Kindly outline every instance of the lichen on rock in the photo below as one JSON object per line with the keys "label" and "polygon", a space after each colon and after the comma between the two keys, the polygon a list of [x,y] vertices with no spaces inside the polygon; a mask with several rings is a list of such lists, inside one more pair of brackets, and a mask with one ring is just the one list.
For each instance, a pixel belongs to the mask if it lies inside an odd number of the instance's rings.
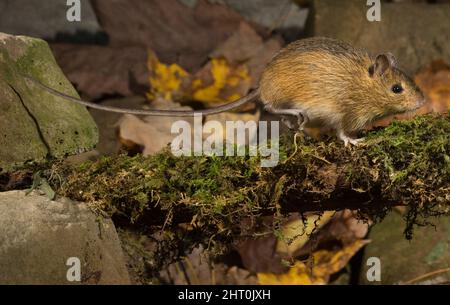
{"label": "lichen on rock", "polygon": [[70,102],[46,92],[25,80],[20,74],[25,74],[59,91],[79,98],[76,91],[59,68],[46,42],[38,39],[21,36],[16,36],[0,33],[0,172],[12,170],[28,162],[41,162],[49,158],[59,158],[91,149],[98,143],[98,129],[85,107]]}

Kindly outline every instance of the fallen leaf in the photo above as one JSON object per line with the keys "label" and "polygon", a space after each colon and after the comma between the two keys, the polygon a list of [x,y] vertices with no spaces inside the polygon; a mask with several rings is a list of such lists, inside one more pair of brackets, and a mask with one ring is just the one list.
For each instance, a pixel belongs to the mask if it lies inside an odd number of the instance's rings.
{"label": "fallen leaf", "polygon": [[302,262],[296,262],[289,270],[287,273],[278,275],[269,273],[258,273],[257,276],[259,284],[264,285],[302,285],[323,284],[327,283],[322,279],[317,279],[313,277],[308,274],[308,269],[307,265]]}
{"label": "fallen leaf", "polygon": [[[168,100],[181,99],[198,101],[207,104],[223,104],[232,102],[246,95],[251,87],[256,87],[263,69],[273,56],[281,47],[281,42],[276,39],[271,39],[265,42],[248,23],[241,22],[238,30],[209,54],[210,60],[196,73],[192,75],[176,64],[167,65],[160,62],[154,53],[150,52],[148,65],[150,72],[150,82],[151,88],[147,98],[152,99],[158,95]],[[244,109],[249,110],[249,103]]]}
{"label": "fallen leaf", "polygon": [[[245,238],[238,244],[237,249],[241,257],[244,267],[252,272],[261,273],[269,272],[278,274],[286,271],[287,267],[284,261],[293,259],[296,255],[298,250],[303,248],[306,243],[308,242],[312,232],[316,230],[320,232],[320,228],[326,224],[330,219],[334,212],[325,212],[320,219],[317,215],[311,215],[307,216],[306,223],[304,224],[301,217],[297,212],[284,217],[281,223],[281,230],[264,232],[255,232],[253,224],[243,222],[241,226],[242,234],[249,235],[254,235],[258,237]],[[274,219],[271,216],[263,220],[262,228],[272,228]],[[311,251],[309,246],[307,254]]]}
{"label": "fallen leaf", "polygon": [[226,122],[236,122],[241,121],[245,123],[250,122],[255,122],[256,129],[249,129],[247,136],[246,134],[245,143],[247,146],[251,141],[252,139],[256,141],[258,132],[258,122],[260,117],[260,113],[261,112],[257,111],[253,113],[234,113],[228,112],[206,116],[205,123],[212,121],[218,122],[223,127],[218,130],[214,130],[214,132],[210,134],[205,133],[203,136],[204,140],[213,141],[225,142],[227,138],[226,127]]}
{"label": "fallen leaf", "polygon": [[336,213],[329,222],[314,234],[314,238],[307,241],[303,246],[293,253],[292,257],[300,257],[309,256],[311,252],[311,249],[334,249],[349,245],[358,240],[365,238],[371,225],[370,221],[363,222],[356,217],[356,212],[347,209]]}
{"label": "fallen leaf", "polygon": [[329,230],[331,235],[337,240],[341,241],[345,245],[350,244],[359,239],[365,238],[368,232],[371,222],[369,221],[365,222],[356,218],[355,213],[357,213],[347,209],[336,213],[336,214],[333,220],[330,224]]}
{"label": "fallen leaf", "polygon": [[257,284],[256,276],[250,274],[247,270],[234,266],[230,267],[223,263],[216,263],[210,260],[207,252],[201,245],[195,249],[183,259],[171,264],[164,270],[160,271],[160,277],[163,282],[172,284],[217,285],[242,285]]}
{"label": "fallen leaf", "polygon": [[416,75],[415,80],[418,86],[421,88],[429,102],[427,111],[446,114],[450,106],[450,65],[440,60],[431,63],[429,67]]}
{"label": "fallen leaf", "polygon": [[193,100],[202,102],[206,104],[222,104],[232,102],[246,95],[250,89],[251,79],[248,68],[245,64],[231,65],[226,58],[213,58],[210,62],[201,69],[195,76],[191,84],[192,93],[191,94]]}
{"label": "fallen leaf", "polygon": [[314,265],[317,265],[317,269],[315,266],[313,269],[313,273],[314,277],[321,278],[328,282],[330,276],[345,267],[352,257],[364,246],[370,242],[369,240],[358,240],[338,251],[334,251],[322,250],[315,252],[313,256],[314,260]]}
{"label": "fallen leaf", "polygon": [[225,41],[216,48],[209,56],[212,58],[225,58],[232,64],[244,63],[248,66],[250,75],[252,80],[251,87],[258,87],[259,79],[264,69],[267,64],[282,46],[282,40],[279,38],[271,38],[266,41],[263,41],[262,37],[258,35],[254,29],[244,22],[241,22],[237,31]]}
{"label": "fallen leaf", "polygon": [[321,216],[313,214],[306,216],[305,222],[300,216],[296,219],[291,221],[284,225],[283,224],[281,235],[277,242],[276,248],[276,252],[277,252],[285,256],[292,257],[296,251],[303,247],[309,239],[313,231],[317,231],[321,229],[326,223],[328,223],[334,214],[334,212],[326,211]]}
{"label": "fallen leaf", "polygon": [[182,85],[190,81],[191,76],[181,67],[175,63],[168,65],[161,63],[153,52],[151,50],[149,53],[147,66],[150,72],[149,80],[150,84],[150,91],[147,95],[148,100],[153,100],[157,98],[161,98],[168,101],[172,101],[178,98],[182,95]]}
{"label": "fallen leaf", "polygon": [[199,0],[193,8],[183,5],[180,1],[174,0],[159,1],[155,0],[144,1],[140,0],[115,0],[113,6],[110,0],[93,0],[92,4],[96,11],[98,20],[104,31],[108,34],[110,46],[137,46],[155,51],[162,62],[169,63],[177,63],[191,73],[197,71],[205,62],[211,52],[221,43],[233,34],[244,20],[238,13],[224,5],[212,3],[205,0]]}
{"label": "fallen leaf", "polygon": [[282,258],[275,250],[277,238],[272,234],[254,238],[247,238],[243,240],[238,244],[237,249],[240,255],[244,267],[251,272],[262,272],[281,273],[286,271],[286,266],[282,264]]}
{"label": "fallen leaf", "polygon": [[227,58],[230,62],[234,63],[243,62],[247,61],[256,55],[259,51],[259,50],[263,45],[263,40],[261,36],[257,34],[255,30],[249,25],[245,22],[241,22],[238,29],[226,40],[217,46],[209,55],[209,57],[214,58]]}
{"label": "fallen leaf", "polygon": [[[133,115],[126,114],[119,120],[119,137],[123,143],[124,142],[128,141],[144,148],[142,152],[145,155],[151,155],[156,153],[169,144],[174,138],[176,135],[171,134],[171,128],[172,124],[181,118],[175,117],[147,116],[141,119]],[[151,108],[162,109],[192,110],[191,108],[186,106],[180,106],[179,104],[160,99],[157,99],[151,103]],[[195,132],[193,125],[193,118],[189,117],[190,118],[183,118],[183,120],[188,122],[191,127],[191,133]]]}
{"label": "fallen leaf", "polygon": [[312,259],[312,267],[306,262],[298,261],[290,268],[288,272],[283,274],[261,273],[257,274],[259,284],[266,285],[300,285],[323,284],[328,283],[331,275],[339,271],[346,266],[350,259],[365,245],[370,241],[367,240],[358,240],[342,249],[337,251],[320,250],[314,253]]}
{"label": "fallen leaf", "polygon": [[136,94],[142,94],[148,90],[148,70],[145,64],[147,60],[147,50],[137,47],[115,47],[93,46],[61,44],[51,44],[52,50],[58,63],[67,77],[83,95],[90,99],[96,99],[106,95],[117,95],[128,96]]}
{"label": "fallen leaf", "polygon": [[248,69],[245,64],[231,65],[225,58],[212,58],[197,74],[192,75],[176,64],[167,65],[160,62],[154,53],[150,52],[149,56],[148,65],[150,72],[149,83],[150,81],[150,91],[146,96],[151,100],[159,97],[169,101],[174,100],[192,100],[208,104],[218,103],[219,104],[232,102],[247,94],[250,88],[251,77],[248,73]]}

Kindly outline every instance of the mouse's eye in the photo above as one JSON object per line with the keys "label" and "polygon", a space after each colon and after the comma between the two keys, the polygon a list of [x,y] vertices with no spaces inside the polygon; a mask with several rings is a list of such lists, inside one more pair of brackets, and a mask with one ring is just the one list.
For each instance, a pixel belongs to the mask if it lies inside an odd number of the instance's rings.
{"label": "mouse's eye", "polygon": [[399,94],[403,92],[404,90],[404,89],[400,84],[396,84],[392,86],[392,92],[396,94]]}

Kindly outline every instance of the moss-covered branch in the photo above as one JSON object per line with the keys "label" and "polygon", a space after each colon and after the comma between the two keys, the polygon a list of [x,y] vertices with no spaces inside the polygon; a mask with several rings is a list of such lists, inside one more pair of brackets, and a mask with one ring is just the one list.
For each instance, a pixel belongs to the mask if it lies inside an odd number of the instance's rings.
{"label": "moss-covered branch", "polygon": [[359,210],[362,217],[369,217],[376,221],[382,218],[393,205],[408,205],[406,234],[410,236],[414,224],[423,224],[428,216],[448,213],[450,200],[449,187],[450,160],[449,156],[450,124],[448,118],[425,116],[410,121],[396,122],[384,129],[372,132],[368,135],[364,145],[357,147],[346,147],[334,141],[318,142],[297,139],[295,149],[291,138],[282,139],[282,154],[284,158],[276,168],[261,168],[257,157],[173,157],[168,150],[151,157],[112,156],[78,166],[55,165],[48,174],[51,182],[60,194],[79,200],[91,202],[95,208],[114,216],[119,221],[138,223],[148,228],[174,228],[181,224],[194,231],[198,229],[203,237],[228,238],[242,231],[242,222],[251,219],[252,226],[257,227],[261,215],[278,215],[291,211],[307,212],[350,208]]}

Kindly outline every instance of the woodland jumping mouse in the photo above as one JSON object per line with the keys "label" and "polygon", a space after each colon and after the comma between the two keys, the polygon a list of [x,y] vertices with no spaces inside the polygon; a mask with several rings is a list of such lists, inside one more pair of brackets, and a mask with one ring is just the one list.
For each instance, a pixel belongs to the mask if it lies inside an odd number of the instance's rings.
{"label": "woodland jumping mouse", "polygon": [[355,144],[360,140],[349,137],[361,130],[374,120],[385,116],[414,110],[422,106],[425,100],[421,91],[407,75],[397,68],[396,60],[392,54],[388,53],[379,55],[374,58],[370,57],[367,52],[354,48],[348,44],[337,40],[326,38],[313,38],[296,41],[290,44],[279,52],[271,61],[265,69],[260,82],[260,97],[268,110],[275,113],[301,115],[300,130],[304,127],[316,127],[335,130],[338,138],[347,143]]}
{"label": "woodland jumping mouse", "polygon": [[296,41],[288,45],[277,53],[268,64],[261,77],[259,88],[237,101],[219,107],[196,111],[158,110],[140,110],[126,109],[104,106],[84,101],[71,97],[45,85],[29,76],[23,76],[53,94],[86,106],[107,111],[145,115],[168,116],[191,116],[197,113],[207,115],[227,111],[259,98],[267,111],[276,114],[297,116],[300,130],[306,127],[318,127],[322,129],[332,129],[345,144],[357,144],[361,139],[352,138],[352,136],[376,119],[389,115],[415,110],[421,106],[425,100],[421,91],[407,75],[397,68],[396,60],[392,54],[388,53],[372,57],[366,51],[354,48],[345,42],[323,37],[314,37]]}

